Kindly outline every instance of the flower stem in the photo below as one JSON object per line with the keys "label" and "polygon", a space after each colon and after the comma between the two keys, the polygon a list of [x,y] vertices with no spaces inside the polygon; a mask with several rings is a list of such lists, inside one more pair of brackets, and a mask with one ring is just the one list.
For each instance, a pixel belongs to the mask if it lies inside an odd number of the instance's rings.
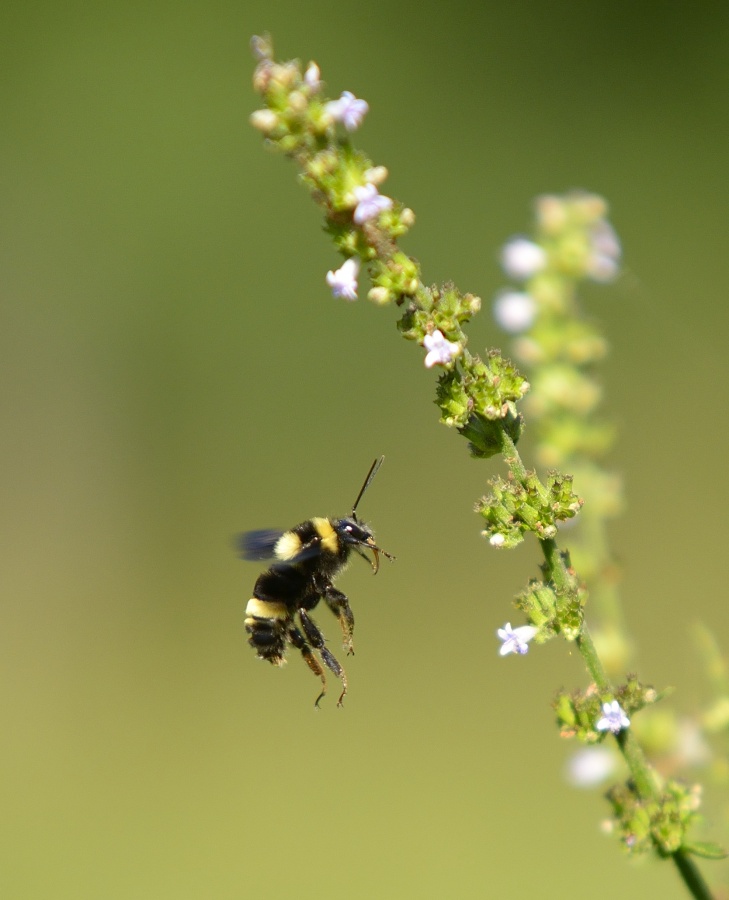
{"label": "flower stem", "polygon": [[[631,730],[623,730],[616,735],[616,741],[629,769],[637,791],[642,799],[660,801],[662,794],[662,785],[659,777],[648,761],[638,741]],[[586,623],[583,622],[580,634],[574,642],[582,656],[591,678],[601,695],[614,695],[615,691],[598,654]],[[544,556],[546,574],[558,593],[564,594],[574,590],[564,555],[559,549],[554,539],[543,539],[539,541]],[[696,900],[711,900],[711,893],[695,863],[687,852],[679,848],[672,856],[675,864],[687,888]],[[527,471],[512,439],[502,429],[502,450],[505,461],[513,477],[521,483],[525,482]]]}
{"label": "flower stem", "polygon": [[673,854],[673,860],[685,884],[693,897],[697,900],[712,900],[712,895],[710,890],[703,878],[694,861],[686,851],[680,849]]}

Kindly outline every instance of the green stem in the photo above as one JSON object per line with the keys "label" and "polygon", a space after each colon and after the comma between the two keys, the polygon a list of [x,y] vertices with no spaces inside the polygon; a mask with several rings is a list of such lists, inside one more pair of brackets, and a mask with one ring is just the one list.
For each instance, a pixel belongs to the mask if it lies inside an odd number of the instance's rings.
{"label": "green stem", "polygon": [[501,449],[506,463],[515,479],[520,483],[524,483],[527,476],[527,471],[516,448],[515,443],[507,433],[504,427],[500,429],[501,439]]}
{"label": "green stem", "polygon": [[643,799],[660,801],[662,794],[662,788],[659,777],[655,771],[648,762],[641,746],[631,730],[623,730],[616,735],[616,740],[631,773],[632,778],[639,794]]}
{"label": "green stem", "polygon": [[[624,730],[616,735],[616,741],[625,760],[639,795],[646,800],[660,801],[662,796],[662,786],[659,776],[650,765],[637,739],[631,730]],[[575,642],[582,656],[592,680],[601,694],[615,696],[615,690],[599,657],[587,625],[583,622],[581,632]],[[563,595],[575,590],[562,553],[553,539],[544,539],[539,541],[545,560],[547,577],[554,585],[558,593]],[[692,858],[686,851],[680,849],[671,855],[681,877],[692,896],[698,900],[712,900],[710,891]],[[526,481],[527,471],[512,439],[502,430],[502,453],[513,477],[522,484]]]}
{"label": "green stem", "polygon": [[712,900],[712,895],[710,890],[694,861],[686,851],[680,849],[673,854],[673,860],[685,884],[693,897],[697,900]]}
{"label": "green stem", "polygon": [[[605,670],[599,657],[586,623],[583,622],[580,635],[577,638],[575,642],[581,654],[594,683],[597,687],[601,694],[614,694],[614,688]],[[545,550],[545,558],[547,558],[547,551]]]}

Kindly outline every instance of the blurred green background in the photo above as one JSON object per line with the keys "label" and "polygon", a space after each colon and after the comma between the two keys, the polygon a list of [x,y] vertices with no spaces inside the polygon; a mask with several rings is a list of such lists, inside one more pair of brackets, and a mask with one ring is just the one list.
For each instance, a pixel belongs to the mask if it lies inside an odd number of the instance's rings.
{"label": "blurred green background", "polygon": [[[630,509],[612,532],[625,573],[624,598],[645,681],[679,688],[672,702],[689,710],[706,686],[687,631],[698,617],[729,647],[725,594],[727,394],[727,7],[702,4],[462,3],[371,2],[358,10],[332,2],[4,3],[0,24],[0,218],[2,565],[0,652],[2,812],[0,895],[4,898],[187,900],[250,897],[683,897],[671,867],[630,862],[598,828],[608,809],[599,794],[565,787],[562,767],[570,749],[556,735],[549,703],[557,687],[586,684],[581,666],[558,641],[518,659],[498,659],[495,628],[516,617],[509,600],[535,572],[537,549],[490,553],[471,509],[498,466],[469,460],[464,442],[440,426],[421,352],[397,337],[394,311],[332,300],[323,275],[338,263],[291,165],[265,151],[246,119],[255,106],[248,36],[270,29],[279,58],[316,59],[333,97],[345,88],[368,100],[372,109],[356,140],[392,172],[386,190],[412,207],[419,218],[405,248],[421,260],[427,282],[450,279],[485,298],[485,310],[472,329],[472,348],[504,344],[487,314],[491,296],[503,283],[496,257],[503,240],[528,227],[534,194],[580,187],[606,195],[625,250],[626,274],[616,286],[592,289],[588,301],[614,342],[604,381],[623,436],[615,461],[626,477]],[[296,657],[281,671],[257,662],[245,641],[242,611],[260,567],[236,560],[230,538],[239,531],[346,513],[371,461],[382,452],[388,459],[359,510],[397,561],[373,577],[357,560],[341,581],[357,617],[357,656],[347,662],[351,693],[338,711],[333,690],[315,715],[316,681]],[[317,617],[336,647],[339,627],[324,609]]]}

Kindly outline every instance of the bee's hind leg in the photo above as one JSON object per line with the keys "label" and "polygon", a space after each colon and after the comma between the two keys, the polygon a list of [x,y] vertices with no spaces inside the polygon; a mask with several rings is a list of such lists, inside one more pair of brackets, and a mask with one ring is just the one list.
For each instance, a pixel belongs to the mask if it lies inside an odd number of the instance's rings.
{"label": "bee's hind leg", "polygon": [[346,595],[329,584],[323,591],[323,597],[329,608],[338,619],[341,626],[343,638],[343,645],[348,655],[354,655],[353,642],[354,616],[349,605],[349,601]]}
{"label": "bee's hind leg", "polygon": [[[324,638],[320,630],[309,616],[306,610],[300,608],[299,617],[306,640],[318,652],[326,666],[342,681],[342,691],[336,705],[342,706],[344,697],[347,692],[347,680],[345,671],[341,665],[326,647]],[[321,698],[323,694],[317,699],[317,705]]]}
{"label": "bee's hind leg", "polygon": [[310,647],[301,631],[294,625],[290,625],[288,632],[291,642],[296,648],[300,650],[305,661],[314,674],[320,678],[322,683],[322,689],[315,702],[315,706],[318,710],[321,699],[325,696],[327,688],[326,683],[326,678],[323,667]]}

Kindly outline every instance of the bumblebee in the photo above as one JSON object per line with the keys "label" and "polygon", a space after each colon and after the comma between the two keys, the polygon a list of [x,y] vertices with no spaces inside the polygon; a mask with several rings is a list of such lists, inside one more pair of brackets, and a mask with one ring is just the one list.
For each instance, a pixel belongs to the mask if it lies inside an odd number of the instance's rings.
{"label": "bumblebee", "polygon": [[[379,568],[379,553],[393,561],[393,556],[376,545],[371,529],[357,518],[356,511],[359,503],[383,462],[382,457],[374,461],[354,503],[350,516],[337,519],[318,517],[312,518],[285,532],[265,530],[248,532],[239,537],[240,551],[243,559],[256,560],[274,557],[277,561],[258,577],[246,609],[245,626],[249,643],[260,658],[278,666],[284,665],[288,643],[299,650],[311,671],[321,679],[322,689],[315,703],[317,709],[326,692],[325,666],[341,681],[342,689],[337,705],[341,706],[347,691],[347,677],[342,666],[326,646],[324,636],[309,614],[322,599],[340,621],[346,654],[353,654],[354,617],[346,595],[334,587],[333,581],[346,564],[352,550],[366,560],[376,574]],[[363,548],[372,550],[373,560],[366,555]]]}

